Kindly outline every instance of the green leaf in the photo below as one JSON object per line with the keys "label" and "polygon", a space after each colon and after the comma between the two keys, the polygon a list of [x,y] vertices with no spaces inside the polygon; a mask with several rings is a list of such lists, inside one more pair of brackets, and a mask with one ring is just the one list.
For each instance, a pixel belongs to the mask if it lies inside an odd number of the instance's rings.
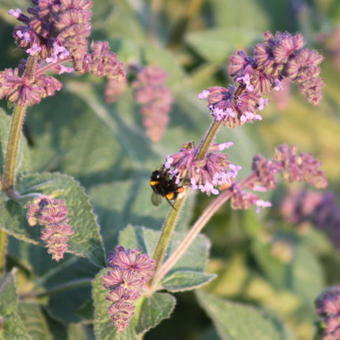
{"label": "green leaf", "polygon": [[[321,266],[318,260],[314,254],[305,243],[294,234],[281,232],[271,235],[270,239],[266,238],[264,239],[259,238],[253,242],[253,250],[255,257],[265,274],[276,287],[280,289],[285,289],[289,290],[302,298],[302,299],[312,311],[314,307],[314,301],[318,294],[324,287],[324,274]],[[275,256],[273,250],[278,243],[283,257],[282,259],[279,254]],[[288,253],[288,256],[285,260],[285,255],[283,252]]]}
{"label": "green leaf", "polygon": [[27,225],[25,214],[25,212],[22,206],[16,202],[7,200],[4,195],[0,193],[0,229],[4,230],[4,231],[20,240],[31,243],[36,244],[40,243],[35,239],[33,239],[32,232],[30,228]]}
{"label": "green leaf", "polygon": [[170,291],[176,292],[195,289],[203,286],[211,282],[218,275],[212,274],[208,274],[203,272],[193,271],[186,271],[177,271],[172,273],[165,277],[162,281],[162,287]]}
{"label": "green leaf", "polygon": [[[38,192],[65,200],[68,207],[70,224],[71,224],[75,232],[70,238],[68,252],[87,258],[91,261],[99,265],[104,264],[104,253],[98,225],[87,196],[84,190],[76,180],[69,176],[56,173],[43,173],[41,174],[31,174],[23,176],[18,180],[17,188],[20,193]],[[28,227],[27,224],[19,224],[19,218],[23,219],[24,209],[19,210],[18,204],[12,203],[8,203],[6,207],[13,208],[13,212],[8,209],[5,217],[13,216],[13,219],[7,219],[1,223],[1,227],[9,234],[24,240],[28,237],[32,243],[40,242],[36,228]],[[1,208],[4,209],[4,202]]]}
{"label": "green leaf", "polygon": [[92,286],[92,295],[94,303],[95,310],[94,319],[94,332],[97,340],[136,340],[137,336],[134,327],[134,321],[132,320],[127,328],[124,332],[118,333],[116,331],[108,312],[108,307],[110,306],[110,302],[106,298],[108,291],[103,287],[102,283],[101,278],[107,271],[107,269],[102,269],[93,281]]}
{"label": "green leaf", "polygon": [[18,306],[16,289],[15,280],[13,275],[14,274],[10,273],[5,276],[0,278],[0,315],[2,316],[4,324],[3,327],[3,334],[4,340],[34,340],[29,335],[22,320],[19,315],[18,310]]}
{"label": "green leaf", "polygon": [[[7,145],[9,134],[11,122],[11,117],[5,114],[5,112],[0,108],[0,175],[2,174],[5,158]],[[19,148],[17,156],[16,171],[19,171],[21,168],[26,169],[28,168],[28,161],[26,157],[25,159],[25,154],[27,154],[27,146],[25,138],[21,136],[19,144]]]}
{"label": "green leaf", "polygon": [[168,83],[171,85],[182,83],[186,75],[183,69],[176,59],[174,54],[170,51],[161,47],[159,47],[153,44],[145,44],[143,47],[144,56],[147,63],[148,64],[156,65],[161,67],[167,72],[169,76]]}
{"label": "green leaf", "polygon": [[198,291],[197,296],[200,304],[212,320],[221,338],[227,340],[283,340],[287,339],[284,329],[280,322],[274,317],[268,313],[258,308],[228,301],[202,291]]}
{"label": "green leaf", "polygon": [[53,338],[50,332],[45,318],[41,310],[39,305],[32,303],[19,303],[18,310],[19,310],[19,314],[25,326],[28,333],[32,339],[37,340],[52,340]]}
{"label": "green leaf", "polygon": [[176,303],[176,299],[172,295],[165,293],[154,293],[152,296],[144,298],[141,305],[139,313],[139,317],[137,323],[136,330],[138,334],[142,334],[146,333],[150,329],[155,327],[163,320],[169,318],[174,308]]}
{"label": "green leaf", "polygon": [[[209,255],[210,241],[201,233],[189,248],[183,257],[179,260],[165,277],[162,282],[166,282],[169,278],[170,282],[169,286],[172,291],[181,291],[193,289],[197,287],[197,285],[202,285],[210,281],[213,278],[203,272]],[[119,233],[119,244],[120,244],[128,248],[138,248],[152,256],[160,236],[160,232],[143,227],[137,227],[129,226]],[[169,247],[167,258],[176,249],[181,241],[184,237],[185,233],[175,231]],[[188,272],[185,274],[182,272]]]}
{"label": "green leaf", "polygon": [[201,31],[196,31],[189,33],[186,37],[186,42],[199,53],[202,57],[211,62],[216,63],[225,63],[229,54],[238,49],[246,49],[250,44],[261,36],[259,31],[241,28],[230,27],[228,28],[214,28]]}
{"label": "green leaf", "polygon": [[212,5],[211,7],[215,21],[217,26],[223,27],[227,27],[244,28],[249,30],[264,31],[270,29],[270,17],[266,12],[263,6],[258,1],[250,0],[238,0],[237,2],[233,0],[208,0]]}

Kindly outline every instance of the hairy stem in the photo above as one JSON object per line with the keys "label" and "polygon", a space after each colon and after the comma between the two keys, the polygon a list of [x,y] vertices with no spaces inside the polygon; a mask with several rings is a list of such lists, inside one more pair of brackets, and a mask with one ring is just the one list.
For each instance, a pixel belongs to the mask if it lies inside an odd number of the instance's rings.
{"label": "hairy stem", "polygon": [[[16,167],[17,157],[23,124],[27,106],[21,104],[17,104],[13,112],[12,117],[8,140],[2,180],[1,186],[1,190],[5,192],[9,198],[13,198],[15,194],[14,186],[16,177]],[[0,270],[3,274],[4,270],[5,272],[8,237],[6,231],[0,230]],[[27,78],[28,80],[33,79],[35,72],[37,62],[36,57],[29,57],[26,66],[25,71],[23,76]]]}
{"label": "hairy stem", "polygon": [[1,230],[0,233],[0,255],[1,253],[0,260],[0,276],[4,275],[4,274],[6,270],[6,258],[8,239],[7,234],[6,232]]}
{"label": "hairy stem", "polygon": [[[16,167],[17,157],[23,124],[27,107],[26,105],[20,104],[18,103],[13,111],[9,135],[7,145],[6,155],[4,167],[4,172],[2,184],[2,189],[10,198],[15,195],[14,191],[14,187],[16,175]],[[27,78],[29,80],[33,79],[35,75],[36,63],[36,57],[29,57],[28,59],[23,77]]]}
{"label": "hairy stem", "polygon": [[179,215],[184,205],[187,196],[187,192],[184,192],[182,196],[177,199],[174,204],[174,208],[171,208],[168,214],[164,223],[160,237],[154,253],[153,257],[156,262],[156,273],[164,258],[167,250],[173,234],[174,230],[176,226]]}
{"label": "hairy stem", "polygon": [[[163,261],[177,223],[178,217],[180,212],[184,205],[186,196],[188,195],[188,188],[183,194],[183,196],[177,199],[174,206],[176,208],[170,210],[164,223],[161,235],[155,250],[153,257],[155,259],[156,263],[155,275],[150,284],[151,290],[155,286],[158,275],[158,271]],[[210,146],[214,139],[219,129],[221,122],[217,121],[213,121],[199,144],[196,159],[203,159],[208,151]]]}
{"label": "hairy stem", "polygon": [[3,185],[2,189],[11,197],[14,191],[15,175],[17,156],[23,123],[26,110],[26,106],[17,105],[14,110],[11,123],[8,141],[5,161],[4,168]]}
{"label": "hairy stem", "polygon": [[231,196],[231,191],[226,191],[221,194],[214,200],[210,204],[205,210],[195,223],[177,248],[168,259],[161,267],[156,275],[154,279],[154,287],[157,287],[156,283],[159,283],[162,279],[177,262],[181,258],[198,235],[210,219],[216,212]]}
{"label": "hairy stem", "polygon": [[210,146],[214,140],[219,129],[221,125],[222,121],[218,121],[214,120],[209,127],[205,135],[202,139],[198,147],[198,150],[195,159],[197,160],[204,159],[204,158],[208,151]]}

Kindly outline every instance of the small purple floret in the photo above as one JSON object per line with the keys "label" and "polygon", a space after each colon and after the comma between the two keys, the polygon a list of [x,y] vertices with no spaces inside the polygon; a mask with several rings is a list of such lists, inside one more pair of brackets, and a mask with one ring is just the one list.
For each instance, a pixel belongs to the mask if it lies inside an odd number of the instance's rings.
{"label": "small purple floret", "polygon": [[60,200],[54,199],[48,196],[42,196],[35,199],[27,205],[27,221],[30,226],[40,225],[44,227],[41,232],[41,239],[45,243],[49,253],[57,262],[64,257],[64,253],[68,250],[68,245],[69,237],[74,234],[73,228],[69,223],[68,214],[68,210],[64,200]]}

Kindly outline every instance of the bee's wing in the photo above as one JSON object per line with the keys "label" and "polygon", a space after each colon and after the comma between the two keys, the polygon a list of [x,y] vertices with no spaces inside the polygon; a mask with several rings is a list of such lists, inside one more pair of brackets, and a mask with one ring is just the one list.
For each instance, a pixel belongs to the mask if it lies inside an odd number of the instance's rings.
{"label": "bee's wing", "polygon": [[152,204],[156,206],[160,205],[161,201],[162,201],[162,197],[158,194],[157,195],[154,191],[151,196],[151,200]]}

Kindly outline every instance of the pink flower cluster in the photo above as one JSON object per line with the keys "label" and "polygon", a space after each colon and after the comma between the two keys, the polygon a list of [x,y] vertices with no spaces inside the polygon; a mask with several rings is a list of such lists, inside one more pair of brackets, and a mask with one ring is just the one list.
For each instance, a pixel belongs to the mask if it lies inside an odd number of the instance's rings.
{"label": "pink flower cluster", "polygon": [[121,246],[117,246],[114,252],[108,256],[108,261],[109,271],[102,278],[102,282],[104,287],[109,290],[107,298],[112,303],[108,310],[114,325],[118,332],[122,332],[128,325],[134,313],[135,307],[135,302],[142,294],[148,281],[151,279],[154,274],[155,268],[155,261],[146,254],[143,254],[139,249],[127,249]]}
{"label": "pink flower cluster", "polygon": [[252,187],[254,190],[263,191],[275,188],[277,183],[277,174],[282,173],[284,178],[290,182],[303,181],[317,188],[325,188],[327,185],[327,181],[323,172],[320,167],[320,162],[315,159],[310,153],[302,153],[298,154],[296,146],[282,145],[276,148],[273,159],[272,160],[268,160],[260,155],[256,155],[253,159],[252,170],[253,168],[253,176],[248,185]]}
{"label": "pink flower cluster", "polygon": [[197,189],[209,195],[219,193],[218,187],[224,185],[230,186],[234,181],[241,167],[233,164],[228,159],[227,154],[220,152],[225,149],[231,147],[233,143],[214,144],[210,146],[209,151],[204,159],[196,159],[198,149],[195,146],[193,142],[185,143],[181,148],[180,151],[174,154],[167,156],[164,167],[169,170],[170,174],[176,177],[177,182],[188,183],[193,190]]}
{"label": "pink flower cluster", "polygon": [[109,42],[104,41],[94,42],[91,47],[93,52],[85,54],[82,63],[81,71],[86,73],[90,73],[98,77],[106,77],[111,80],[116,80],[125,79],[126,75],[125,67],[122,62],[117,59],[117,55],[110,50]]}
{"label": "pink flower cluster", "polygon": [[10,102],[14,102],[20,105],[26,105],[28,106],[39,103],[43,98],[54,95],[56,91],[58,91],[62,88],[62,84],[54,77],[43,74],[38,74],[36,78],[30,79],[27,77],[22,77],[19,73],[18,68],[12,69],[10,68],[0,72],[0,98],[6,97]]}
{"label": "pink flower cluster", "polygon": [[318,188],[323,188],[327,186],[327,181],[324,174],[320,168],[320,163],[309,154],[305,153],[297,154],[297,150],[295,146],[281,145],[275,150],[275,154],[272,160],[269,160],[260,155],[255,155],[252,164],[252,173],[245,182],[242,188],[239,183],[234,183],[229,189],[231,193],[231,205],[233,209],[248,209],[254,204],[258,212],[262,208],[271,206],[271,203],[263,200],[257,195],[244,189],[249,189],[256,191],[264,192],[270,190],[275,189],[277,185],[278,175],[283,173],[283,177],[291,182],[296,181],[304,181]]}
{"label": "pink flower cluster", "polygon": [[322,340],[336,340],[340,339],[340,286],[334,286],[325,290],[317,299],[315,303],[316,304],[317,312],[321,319],[323,324],[323,329]]}
{"label": "pink flower cluster", "polygon": [[169,112],[170,112],[173,99],[170,89],[164,84],[167,77],[167,73],[162,68],[153,66],[146,66],[139,71],[136,79],[132,84],[134,91],[134,98],[141,106],[141,112],[143,116],[143,124],[146,130],[146,133],[153,142],[158,142],[164,134],[169,121]]}
{"label": "pink flower cluster", "polygon": [[[43,98],[53,95],[62,87],[61,83],[53,77],[45,75],[47,71],[60,74],[76,70],[81,73],[91,73],[100,77],[106,76],[110,81],[116,81],[126,77],[125,67],[117,58],[116,54],[110,51],[108,42],[96,42],[92,44],[92,51],[88,52],[88,39],[91,32],[91,26],[90,22],[92,15],[91,9],[92,5],[92,0],[32,0],[34,6],[29,8],[27,16],[19,9],[10,10],[9,13],[24,24],[16,27],[13,34],[18,46],[25,49],[26,53],[30,56],[29,61],[34,56],[35,63],[30,64],[25,61],[19,68],[3,70],[0,74],[0,99],[5,98],[11,102],[27,106],[39,103]],[[72,67],[63,64],[72,62]],[[30,65],[30,72],[24,71]]]}
{"label": "pink flower cluster", "polygon": [[72,227],[69,223],[68,214],[68,210],[64,200],[53,199],[48,196],[42,196],[35,199],[27,205],[27,221],[30,226],[34,226],[38,224],[44,227],[41,232],[41,238],[45,243],[48,249],[48,253],[52,255],[52,258],[59,262],[64,257],[64,253],[68,250],[68,245],[69,237],[74,234]]}
{"label": "pink flower cluster", "polygon": [[20,9],[10,10],[9,13],[15,17],[25,25],[15,26],[13,36],[19,46],[25,49],[29,55],[38,55],[39,59],[46,60],[47,63],[54,63],[61,59],[65,59],[70,56],[76,61],[75,64],[82,60],[87,51],[88,45],[88,38],[91,32],[91,26],[90,22],[92,15],[91,9],[93,5],[92,0],[32,0],[33,6],[27,9],[28,15],[23,14]]}
{"label": "pink flower cluster", "polygon": [[336,248],[340,249],[340,206],[334,194],[330,192],[322,192],[298,189],[296,190],[292,190],[284,199],[281,205],[280,211],[285,220],[300,226],[311,224],[325,233]]}
{"label": "pink flower cluster", "polygon": [[228,72],[235,83],[227,88],[221,87],[212,87],[199,93],[199,98],[207,100],[210,111],[215,120],[222,121],[229,127],[234,127],[249,122],[263,119],[257,112],[264,108],[269,101],[262,96],[269,94],[273,90],[280,90],[283,79],[288,79],[298,84],[301,91],[308,101],[314,104],[318,104],[321,98],[321,90],[323,83],[319,76],[320,72],[319,65],[323,58],[314,50],[303,48],[305,43],[301,34],[293,35],[287,32],[283,33],[278,32],[274,35],[268,32],[264,36],[264,42],[256,45],[252,56],[247,55],[244,51],[239,51],[230,57]]}

